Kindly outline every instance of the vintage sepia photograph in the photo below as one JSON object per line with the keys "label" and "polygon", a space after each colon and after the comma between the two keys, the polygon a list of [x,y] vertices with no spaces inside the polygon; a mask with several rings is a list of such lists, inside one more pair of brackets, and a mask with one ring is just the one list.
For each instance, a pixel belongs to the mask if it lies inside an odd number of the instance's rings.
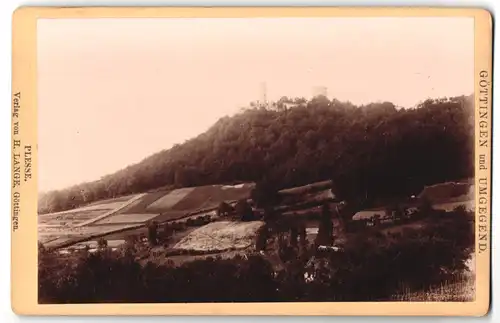
{"label": "vintage sepia photograph", "polygon": [[354,17],[146,18],[76,18],[38,19],[36,35],[37,175],[38,304],[342,302],[474,302],[476,298],[475,171],[475,24],[473,17]]}

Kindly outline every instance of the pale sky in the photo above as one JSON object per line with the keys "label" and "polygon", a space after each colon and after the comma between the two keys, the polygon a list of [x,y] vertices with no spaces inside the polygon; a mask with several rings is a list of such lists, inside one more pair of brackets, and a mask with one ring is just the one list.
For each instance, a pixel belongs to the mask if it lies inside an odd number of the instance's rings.
{"label": "pale sky", "polygon": [[360,104],[381,101],[390,101],[399,106],[410,107],[427,98],[471,94],[474,89],[474,31],[472,18],[297,18],[198,19],[39,19],[38,26],[39,189],[44,190],[57,189],[86,181],[94,180],[141,160],[149,155],[198,135],[224,115],[230,115],[260,96],[261,83],[266,81],[269,100],[273,100],[285,95],[310,97],[314,86],[327,86],[329,97]]}

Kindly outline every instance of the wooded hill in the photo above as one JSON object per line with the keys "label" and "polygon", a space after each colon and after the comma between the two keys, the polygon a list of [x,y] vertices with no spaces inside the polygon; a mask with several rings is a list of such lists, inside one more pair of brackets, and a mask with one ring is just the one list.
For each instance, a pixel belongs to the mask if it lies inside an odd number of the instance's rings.
{"label": "wooded hill", "polygon": [[335,194],[338,198],[352,200],[361,197],[368,199],[380,199],[417,194],[427,185],[446,181],[472,177],[474,172],[473,155],[474,151],[473,134],[474,124],[473,95],[426,101],[412,109],[398,109],[390,102],[376,103],[357,107],[347,102],[331,101],[321,95],[301,106],[281,110],[279,104],[272,109],[253,107],[234,116],[221,118],[207,131],[194,138],[148,157],[142,161],[93,182],[80,184],[63,190],[49,192],[40,196],[39,213],[55,212],[80,206],[97,200],[146,191],[162,187],[182,187],[224,183],[255,182],[271,191],[326,180],[333,180]]}

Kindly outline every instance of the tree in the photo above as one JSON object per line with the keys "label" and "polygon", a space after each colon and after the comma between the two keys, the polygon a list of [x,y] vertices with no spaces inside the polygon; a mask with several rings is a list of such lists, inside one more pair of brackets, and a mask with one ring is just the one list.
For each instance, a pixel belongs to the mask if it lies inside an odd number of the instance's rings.
{"label": "tree", "polygon": [[245,199],[241,199],[236,203],[235,208],[236,215],[243,221],[250,221],[254,220],[254,216],[253,211],[251,207]]}
{"label": "tree", "polygon": [[163,226],[163,230],[161,236],[161,240],[164,242],[168,241],[172,236],[174,232],[173,228],[169,223],[165,223]]}
{"label": "tree", "polygon": [[264,221],[268,223],[277,219],[278,218],[277,213],[272,207],[266,207],[263,212],[265,213],[263,215]]}
{"label": "tree", "polygon": [[269,228],[266,226],[262,226],[257,233],[256,242],[256,250],[259,251],[265,251],[266,249],[268,239],[270,235]]}
{"label": "tree", "polygon": [[282,110],[285,109],[286,109],[286,103],[290,103],[291,101],[288,97],[284,96],[282,96],[277,102],[277,108]]}
{"label": "tree", "polygon": [[217,216],[224,217],[229,216],[234,210],[234,208],[224,201],[220,203],[217,209]]}
{"label": "tree", "polygon": [[335,206],[335,212],[340,221],[344,225],[349,225],[352,221],[353,216],[358,212],[364,209],[367,203],[362,199],[354,199],[347,202],[343,201]]}
{"label": "tree", "polygon": [[333,222],[331,217],[332,215],[328,204],[323,204],[321,217],[317,235],[315,243],[317,247],[321,245],[329,246],[333,245]]}
{"label": "tree", "polygon": [[309,102],[309,106],[314,107],[327,107],[331,104],[329,99],[326,96],[322,95],[317,95]]}
{"label": "tree", "polygon": [[298,232],[300,244],[303,247],[307,246],[307,237],[306,226],[302,224],[302,225],[299,226]]}
{"label": "tree", "polygon": [[102,237],[98,239],[97,243],[98,249],[102,250],[107,248],[108,244],[107,240],[104,238]]}
{"label": "tree", "polygon": [[277,191],[277,187],[269,180],[265,179],[260,181],[256,183],[255,188],[251,192],[251,197],[252,199],[258,207],[262,207],[264,208],[271,207],[279,203],[280,199]]}
{"label": "tree", "polygon": [[396,205],[390,208],[388,213],[392,218],[394,221],[399,222],[405,219],[406,219],[406,214],[405,210],[402,206],[398,205]]}
{"label": "tree", "polygon": [[429,199],[424,197],[421,201],[420,204],[419,213],[421,213],[421,215],[426,216],[432,215],[434,212],[435,211],[431,202]]}
{"label": "tree", "polygon": [[182,187],[187,186],[188,182],[188,181],[184,168],[178,168],[175,172],[174,180],[174,184],[178,187]]}
{"label": "tree", "polygon": [[38,255],[41,256],[45,255],[47,251],[46,247],[44,246],[42,242],[38,241]]}
{"label": "tree", "polygon": [[155,221],[151,221],[148,226],[148,240],[150,245],[152,246],[156,246],[158,243],[157,224]]}
{"label": "tree", "polygon": [[298,244],[298,236],[299,232],[298,231],[298,227],[294,225],[292,225],[290,229],[290,245],[295,248]]}

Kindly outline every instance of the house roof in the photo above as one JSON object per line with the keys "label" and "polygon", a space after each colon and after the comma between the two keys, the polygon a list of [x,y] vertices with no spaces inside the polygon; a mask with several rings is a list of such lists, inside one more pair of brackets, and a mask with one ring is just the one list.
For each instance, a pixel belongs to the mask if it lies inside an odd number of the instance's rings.
{"label": "house roof", "polygon": [[332,181],[329,180],[327,181],[318,182],[302,186],[285,189],[279,191],[278,193],[281,195],[298,195],[308,193],[314,191],[331,189],[333,184]]}
{"label": "house roof", "polygon": [[382,216],[386,216],[386,210],[381,208],[380,208],[377,209],[365,210],[357,212],[353,217],[353,220],[357,220],[370,218],[377,214],[381,215]]}

